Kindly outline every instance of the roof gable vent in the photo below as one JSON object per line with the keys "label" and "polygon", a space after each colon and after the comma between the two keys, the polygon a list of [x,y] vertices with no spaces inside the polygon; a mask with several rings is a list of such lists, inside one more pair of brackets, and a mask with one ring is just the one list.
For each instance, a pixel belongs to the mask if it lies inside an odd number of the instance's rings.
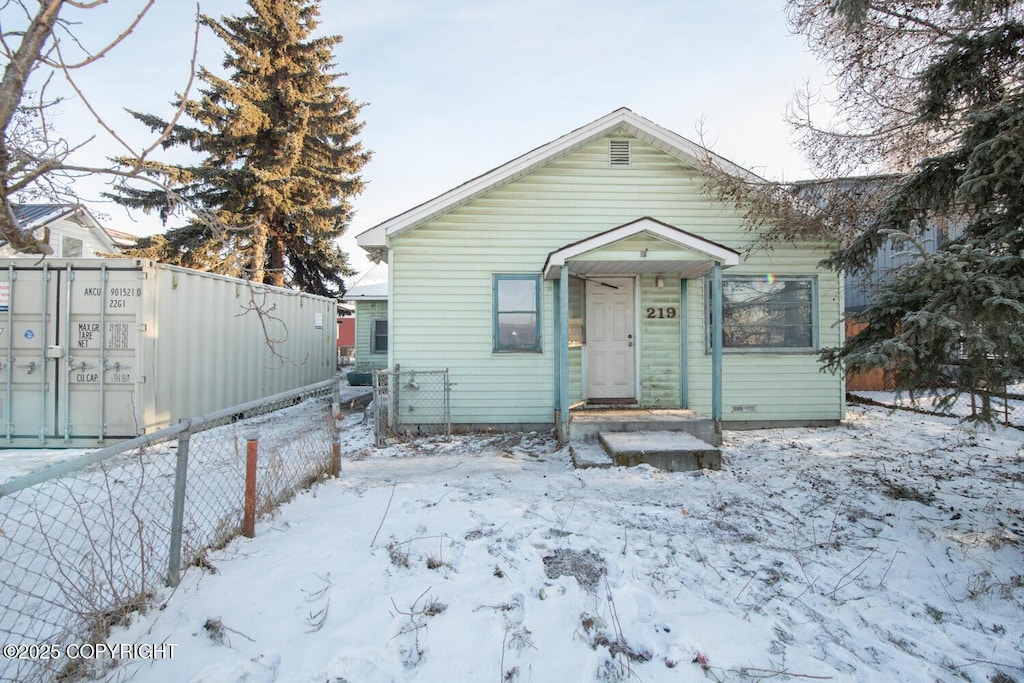
{"label": "roof gable vent", "polygon": [[610,140],[609,145],[609,165],[615,167],[627,167],[631,165],[631,152],[629,140]]}

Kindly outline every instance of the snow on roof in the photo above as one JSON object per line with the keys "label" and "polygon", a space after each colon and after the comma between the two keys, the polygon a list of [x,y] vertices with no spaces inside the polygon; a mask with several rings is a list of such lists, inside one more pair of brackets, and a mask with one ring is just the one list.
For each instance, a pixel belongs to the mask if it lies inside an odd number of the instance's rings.
{"label": "snow on roof", "polygon": [[348,289],[343,297],[344,300],[383,300],[388,298],[388,267],[386,263],[380,263],[375,265],[368,271]]}

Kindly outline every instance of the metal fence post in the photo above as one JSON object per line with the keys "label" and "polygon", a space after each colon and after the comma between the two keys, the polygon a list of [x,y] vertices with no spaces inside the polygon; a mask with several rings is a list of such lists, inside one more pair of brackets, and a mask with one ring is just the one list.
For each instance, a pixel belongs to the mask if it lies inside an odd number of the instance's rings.
{"label": "metal fence post", "polygon": [[176,587],[180,579],[181,550],[186,489],[189,448],[191,431],[184,431],[178,435],[178,440],[173,503],[172,510],[171,533],[169,550],[167,584],[172,587]]}
{"label": "metal fence post", "polygon": [[388,426],[390,394],[389,388],[390,376],[390,370],[374,369],[373,374],[373,397],[374,445],[379,448],[385,446],[386,432]]}
{"label": "metal fence post", "polygon": [[254,538],[255,534],[256,500],[256,471],[258,451],[258,433],[251,433],[243,436],[247,441],[246,456],[245,483],[242,534],[248,538]]}
{"label": "metal fence post", "polygon": [[340,477],[340,464],[341,460],[340,456],[341,450],[340,437],[342,429],[342,424],[343,416],[341,413],[340,403],[334,402],[331,408],[331,425],[332,453],[330,473],[333,478]]}
{"label": "metal fence post", "polygon": [[[253,423],[273,425],[263,443],[265,471],[250,497],[254,511],[271,509],[321,479],[331,466],[330,425],[324,423],[333,402],[340,402],[334,379],[202,415],[182,419],[173,425],[104,447],[0,484],[0,626],[10,642],[45,643],[55,652],[71,643],[89,643],[101,627],[151,603],[153,585],[179,586],[190,565],[209,568],[203,556],[238,535],[241,517],[239,441],[263,431]],[[52,680],[68,662],[63,655],[57,659],[0,659],[0,682]],[[0,444],[10,422],[0,415]],[[142,454],[134,451],[158,444],[163,446]],[[0,386],[0,403],[7,396]]]}
{"label": "metal fence post", "polygon": [[401,414],[401,375],[400,364],[396,363],[394,367],[393,381],[389,391],[388,424],[388,429],[395,434],[400,434]]}

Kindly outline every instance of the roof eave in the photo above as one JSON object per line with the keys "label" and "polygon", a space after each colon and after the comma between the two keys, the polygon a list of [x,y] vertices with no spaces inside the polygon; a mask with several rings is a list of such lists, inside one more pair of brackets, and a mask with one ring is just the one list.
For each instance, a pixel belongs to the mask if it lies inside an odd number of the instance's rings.
{"label": "roof eave", "polygon": [[357,245],[367,251],[373,251],[387,248],[387,234],[382,223],[369,229],[357,235],[356,240]]}
{"label": "roof eave", "polygon": [[694,167],[711,164],[723,172],[753,181],[764,181],[759,176],[719,156],[697,144],[636,114],[627,108],[620,108],[604,116],[458,186],[436,197],[367,230],[357,236],[357,244],[367,250],[386,249],[391,239],[412,230],[481,196],[513,181],[593,141],[620,129]]}
{"label": "roof eave", "polygon": [[55,205],[53,211],[39,217],[23,226],[23,230],[28,231],[32,231],[75,212],[75,207],[71,206]]}

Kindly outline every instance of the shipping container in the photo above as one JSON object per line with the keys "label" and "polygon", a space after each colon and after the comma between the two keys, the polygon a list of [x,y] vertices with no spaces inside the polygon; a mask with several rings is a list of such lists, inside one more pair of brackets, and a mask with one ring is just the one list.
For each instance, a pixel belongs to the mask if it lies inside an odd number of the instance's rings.
{"label": "shipping container", "polygon": [[138,259],[21,260],[0,258],[0,348],[7,350],[0,374],[0,425],[7,447],[92,447],[154,431],[188,417],[196,416],[335,377],[336,357],[336,300]]}

